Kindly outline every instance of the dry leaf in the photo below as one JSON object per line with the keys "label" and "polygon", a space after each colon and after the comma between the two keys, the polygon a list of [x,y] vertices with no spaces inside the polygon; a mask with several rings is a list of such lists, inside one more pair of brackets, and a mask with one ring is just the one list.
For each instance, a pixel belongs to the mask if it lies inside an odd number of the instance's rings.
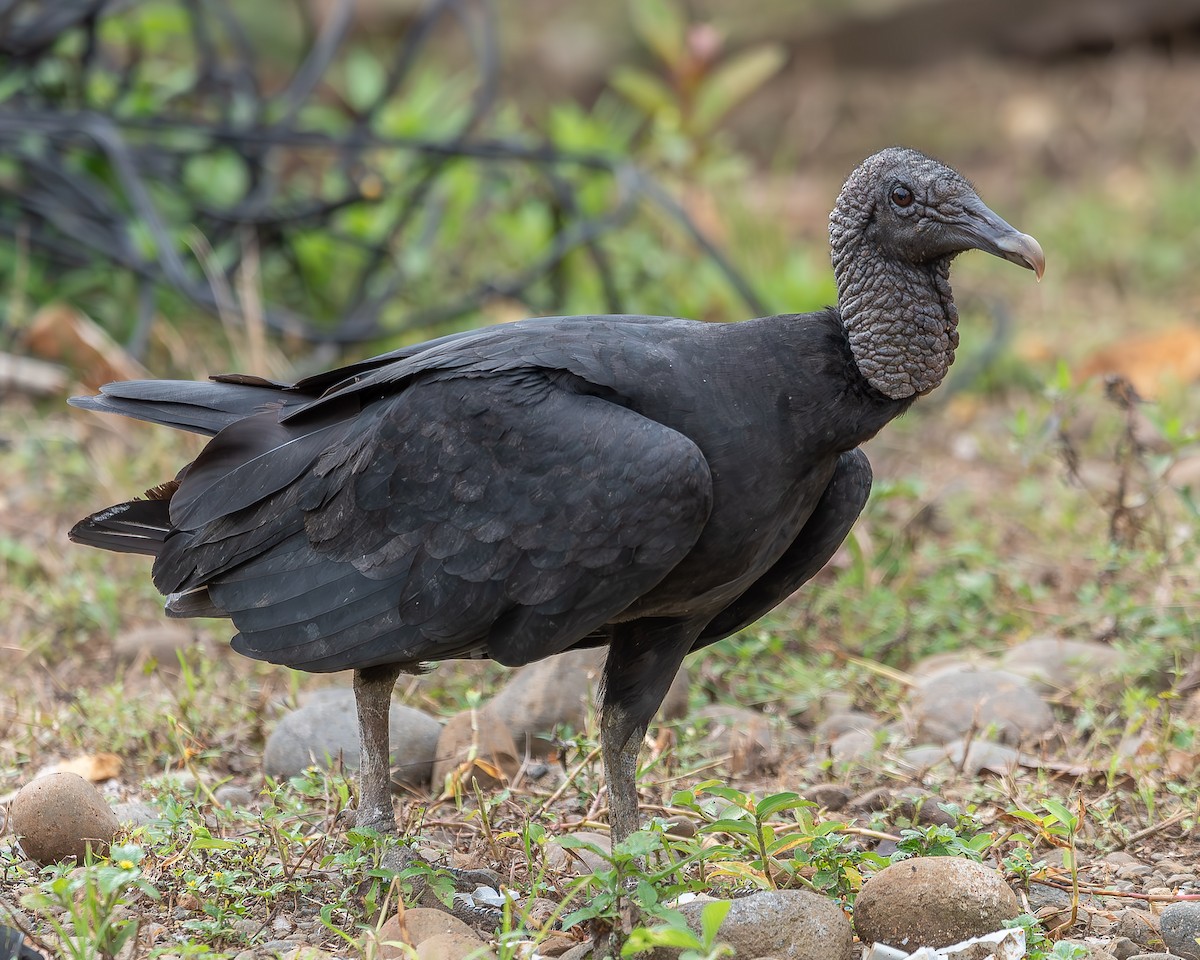
{"label": "dry leaf", "polygon": [[46,305],[35,314],[24,337],[24,347],[31,355],[65,364],[71,368],[83,384],[93,389],[115,380],[140,379],[148,376],[148,372],[99,326],[87,316],[69,305],[59,303]]}
{"label": "dry leaf", "polygon": [[52,773],[74,773],[94,783],[114,778],[120,774],[124,762],[118,755],[111,753],[99,753],[79,756],[55,764],[42,771],[40,775]]}
{"label": "dry leaf", "polygon": [[1096,351],[1077,368],[1076,375],[1081,378],[1110,374],[1118,374],[1128,379],[1143,397],[1154,397],[1162,380],[1173,378],[1185,383],[1200,380],[1200,327],[1188,323],[1157,333],[1129,337]]}

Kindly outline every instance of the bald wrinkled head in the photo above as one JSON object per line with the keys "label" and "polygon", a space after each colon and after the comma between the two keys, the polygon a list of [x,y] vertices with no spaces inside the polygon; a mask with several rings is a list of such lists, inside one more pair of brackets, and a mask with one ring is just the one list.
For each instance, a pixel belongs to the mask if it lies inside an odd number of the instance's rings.
{"label": "bald wrinkled head", "polygon": [[898,399],[928,392],[940,383],[953,359],[957,338],[957,316],[949,286],[949,264],[955,255],[976,248],[1033,270],[1040,279],[1046,262],[1037,241],[1011,227],[984,204],[968,181],[951,168],[913,149],[894,147],[875,153],[856,168],[845,181],[830,218],[831,253],[839,292],[839,307],[858,367],[869,382],[886,395]]}

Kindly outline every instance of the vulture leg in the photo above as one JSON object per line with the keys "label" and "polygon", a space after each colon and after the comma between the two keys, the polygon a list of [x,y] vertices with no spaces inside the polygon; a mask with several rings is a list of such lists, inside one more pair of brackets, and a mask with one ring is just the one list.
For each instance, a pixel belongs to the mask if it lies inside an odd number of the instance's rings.
{"label": "vulture leg", "polygon": [[698,629],[694,623],[673,620],[643,621],[615,625],[603,678],[603,695],[600,715],[602,751],[609,796],[609,819],[613,844],[620,843],[640,827],[636,777],[637,758],[649,723],[661,704],[685,655],[690,650]]}
{"label": "vulture leg", "polygon": [[359,828],[371,829],[383,833],[395,833],[397,829],[391,794],[389,715],[392,691],[400,672],[399,665],[386,664],[355,670],[353,683],[360,730],[360,792],[355,824]]}

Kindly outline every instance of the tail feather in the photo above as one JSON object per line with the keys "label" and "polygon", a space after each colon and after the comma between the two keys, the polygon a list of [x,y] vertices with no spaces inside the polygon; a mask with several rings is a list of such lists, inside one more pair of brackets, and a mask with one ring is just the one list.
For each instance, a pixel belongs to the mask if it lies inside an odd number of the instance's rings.
{"label": "tail feather", "polygon": [[138,554],[157,557],[172,527],[169,515],[170,499],[178,485],[178,481],[171,481],[147,491],[145,497],[112,506],[93,514],[78,522],[69,532],[68,536],[71,541],[117,552]]}
{"label": "tail feather", "polygon": [[118,382],[105,385],[99,395],[75,397],[67,401],[73,406],[95,412],[114,414],[210,436],[232,423],[251,415],[273,409],[282,411],[311,401],[312,396],[290,392],[267,381],[256,382],[152,381],[144,380]]}

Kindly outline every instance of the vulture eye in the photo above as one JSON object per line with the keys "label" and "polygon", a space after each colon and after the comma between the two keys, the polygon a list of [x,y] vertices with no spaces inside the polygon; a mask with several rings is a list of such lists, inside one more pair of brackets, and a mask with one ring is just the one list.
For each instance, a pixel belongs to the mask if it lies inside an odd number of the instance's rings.
{"label": "vulture eye", "polygon": [[914,199],[914,195],[910,189],[902,185],[897,185],[892,190],[890,196],[891,201],[897,206],[903,208],[910,206]]}

